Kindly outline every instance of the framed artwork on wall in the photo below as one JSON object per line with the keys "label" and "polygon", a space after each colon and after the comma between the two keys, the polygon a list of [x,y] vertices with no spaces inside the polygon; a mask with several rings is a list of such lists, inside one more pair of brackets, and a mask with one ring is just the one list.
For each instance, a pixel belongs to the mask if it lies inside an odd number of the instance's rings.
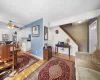
{"label": "framed artwork on wall", "polygon": [[44,40],[48,40],[48,27],[44,26]]}
{"label": "framed artwork on wall", "polygon": [[2,34],[2,41],[8,41],[9,39],[9,38],[8,34]]}
{"label": "framed artwork on wall", "polygon": [[35,37],[39,37],[40,33],[40,26],[38,24],[37,26],[33,26],[32,31],[32,36]]}

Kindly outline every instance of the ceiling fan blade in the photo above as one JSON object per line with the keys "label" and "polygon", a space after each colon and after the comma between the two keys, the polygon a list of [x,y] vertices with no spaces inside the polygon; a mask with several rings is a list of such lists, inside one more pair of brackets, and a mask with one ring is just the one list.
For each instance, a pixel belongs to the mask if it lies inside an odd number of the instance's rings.
{"label": "ceiling fan blade", "polygon": [[15,25],[12,27],[16,28],[20,28],[18,26]]}

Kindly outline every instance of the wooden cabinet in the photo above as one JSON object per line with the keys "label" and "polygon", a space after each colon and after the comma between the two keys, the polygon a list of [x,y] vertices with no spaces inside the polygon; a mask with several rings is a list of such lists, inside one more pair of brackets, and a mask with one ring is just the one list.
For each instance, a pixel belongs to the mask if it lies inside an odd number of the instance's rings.
{"label": "wooden cabinet", "polygon": [[50,46],[48,46],[46,50],[45,47],[43,51],[44,51],[44,60],[49,60],[52,56],[52,47]]}

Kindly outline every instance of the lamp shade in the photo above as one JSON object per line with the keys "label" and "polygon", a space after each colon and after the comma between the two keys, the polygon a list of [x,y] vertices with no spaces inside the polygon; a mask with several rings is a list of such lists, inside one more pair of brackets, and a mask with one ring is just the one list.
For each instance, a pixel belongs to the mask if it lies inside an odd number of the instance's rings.
{"label": "lamp shade", "polygon": [[66,41],[69,42],[70,42],[70,39],[68,37]]}

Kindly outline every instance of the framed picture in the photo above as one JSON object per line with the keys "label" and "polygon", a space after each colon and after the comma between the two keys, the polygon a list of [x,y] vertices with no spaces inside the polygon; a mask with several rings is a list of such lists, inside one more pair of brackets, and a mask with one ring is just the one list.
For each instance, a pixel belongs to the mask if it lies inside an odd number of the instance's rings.
{"label": "framed picture", "polygon": [[2,34],[2,41],[8,41],[9,39],[9,38],[8,34]]}
{"label": "framed picture", "polygon": [[38,24],[37,26],[33,26],[32,32],[32,36],[35,37],[39,37],[40,31],[40,26]]}
{"label": "framed picture", "polygon": [[44,26],[44,40],[48,40],[48,27]]}

